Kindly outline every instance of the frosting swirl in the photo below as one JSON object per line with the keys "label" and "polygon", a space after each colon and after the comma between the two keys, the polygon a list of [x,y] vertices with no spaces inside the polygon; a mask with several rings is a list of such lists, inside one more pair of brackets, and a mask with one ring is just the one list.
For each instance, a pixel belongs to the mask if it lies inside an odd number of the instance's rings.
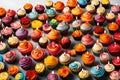
{"label": "frosting swirl", "polygon": [[66,63],[70,61],[71,60],[71,56],[68,54],[67,54],[64,52],[59,58],[60,62],[62,63]]}
{"label": "frosting swirl", "polygon": [[69,29],[69,24],[63,21],[64,22],[59,23],[57,27],[56,28],[57,30],[64,31]]}
{"label": "frosting swirl", "polygon": [[45,71],[45,65],[42,63],[37,63],[35,67],[35,71],[38,73],[41,73]]}
{"label": "frosting swirl", "polygon": [[78,73],[80,74],[78,74],[81,79],[85,79],[89,77],[90,75],[89,71],[85,70],[83,70]]}
{"label": "frosting swirl", "polygon": [[1,34],[5,35],[8,36],[6,35],[11,35],[13,32],[12,28],[6,27],[1,30]]}
{"label": "frosting swirl", "polygon": [[19,70],[18,67],[19,66],[13,65],[8,68],[8,72],[10,75],[14,75],[18,73]]}
{"label": "frosting swirl", "polygon": [[15,77],[15,80],[25,80],[25,77],[23,73],[17,73]]}

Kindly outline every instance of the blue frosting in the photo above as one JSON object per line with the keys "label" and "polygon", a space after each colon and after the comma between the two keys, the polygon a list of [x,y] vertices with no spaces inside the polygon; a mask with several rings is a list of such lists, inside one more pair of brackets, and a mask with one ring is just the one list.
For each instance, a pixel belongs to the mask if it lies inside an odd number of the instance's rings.
{"label": "blue frosting", "polygon": [[3,62],[3,58],[4,57],[0,56],[0,62]]}
{"label": "blue frosting", "polygon": [[34,19],[36,19],[38,14],[35,12],[30,12],[28,15],[29,18],[33,20]]}
{"label": "blue frosting", "polygon": [[54,14],[55,12],[55,10],[53,9],[48,9],[46,12],[46,14],[50,15],[48,14]]}
{"label": "blue frosting", "polygon": [[91,68],[91,72],[94,76],[98,77],[102,77],[103,76],[105,72],[103,68],[101,66],[98,70],[96,67],[97,66],[95,66]]}
{"label": "blue frosting", "polygon": [[87,26],[87,28],[85,24],[82,24],[80,28],[82,30],[86,30],[86,31],[91,29],[91,26]]}
{"label": "blue frosting", "polygon": [[87,5],[87,1],[85,0],[78,0],[78,2],[79,4],[85,6],[83,5]]}
{"label": "blue frosting", "polygon": [[60,22],[56,28],[58,30],[65,31],[65,30],[69,29],[69,24],[68,24],[65,22],[61,22],[61,24]]}
{"label": "blue frosting", "polygon": [[26,76],[22,73],[18,73],[19,77],[20,76],[18,80],[26,80],[25,77]]}
{"label": "blue frosting", "polygon": [[69,64],[69,68],[73,69],[77,69],[79,67],[78,64],[74,63],[70,63],[72,64]]}

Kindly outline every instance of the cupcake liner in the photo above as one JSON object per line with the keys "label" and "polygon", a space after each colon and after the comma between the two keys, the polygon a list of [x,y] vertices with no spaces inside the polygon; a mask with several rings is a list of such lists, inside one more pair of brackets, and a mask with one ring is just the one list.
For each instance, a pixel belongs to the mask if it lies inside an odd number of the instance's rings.
{"label": "cupcake liner", "polygon": [[82,30],[80,31],[84,34],[90,33],[91,29],[89,30],[85,30],[87,31],[84,30]]}
{"label": "cupcake liner", "polygon": [[61,44],[62,46],[62,48],[66,49],[70,47],[71,43],[72,42],[65,44]]}
{"label": "cupcake liner", "polygon": [[0,54],[5,54],[6,53],[8,49],[6,47],[4,50],[0,51]]}
{"label": "cupcake liner", "polygon": [[26,14],[24,15],[17,15],[19,19],[20,19],[25,16],[26,16]]}
{"label": "cupcake liner", "polygon": [[87,6],[85,5],[81,5],[79,4],[81,8],[85,8]]}
{"label": "cupcake liner", "polygon": [[100,57],[99,56],[101,52],[97,53],[99,52],[93,52],[93,53],[96,57]]}
{"label": "cupcake liner", "polygon": [[76,30],[80,30],[80,27],[77,28],[73,27],[72,27],[74,31]]}
{"label": "cupcake liner", "polygon": [[26,13],[30,13],[32,10],[33,9],[25,9]]}
{"label": "cupcake liner", "polygon": [[118,30],[114,31],[109,30],[109,33],[112,34],[113,34],[119,31],[119,28]]}
{"label": "cupcake liner", "polygon": [[108,52],[113,56],[120,56],[120,53],[118,52]]}
{"label": "cupcake liner", "polygon": [[45,48],[47,47],[48,42],[46,43],[39,43],[40,47]]}
{"label": "cupcake liner", "polygon": [[21,24],[21,25],[23,28],[27,28],[30,27],[31,24],[30,23],[25,25]]}
{"label": "cupcake liner", "polygon": [[11,45],[8,43],[8,44],[10,48],[17,48],[19,44],[19,41],[17,44]]}
{"label": "cupcake liner", "polygon": [[76,73],[80,72],[82,68],[80,67],[77,69],[71,69],[72,72]]}
{"label": "cupcake liner", "polygon": [[103,7],[108,9],[109,8],[109,4],[102,4]]}
{"label": "cupcake liner", "polygon": [[60,33],[62,36],[66,36],[68,34],[68,30],[64,30],[66,31],[60,31]]}
{"label": "cupcake liner", "polygon": [[55,68],[57,65],[56,63],[55,65],[51,66],[46,66],[47,68],[51,70]]}
{"label": "cupcake liner", "polygon": [[27,39],[27,35],[23,35],[25,36],[16,36],[21,40]]}
{"label": "cupcake liner", "polygon": [[32,39],[34,42],[38,42],[39,40],[39,38],[32,38]]}
{"label": "cupcake liner", "polygon": [[73,37],[75,41],[76,40],[78,40],[76,41],[81,40],[81,36],[79,37]]}
{"label": "cupcake liner", "polygon": [[12,34],[6,35],[3,34],[3,36],[6,40],[7,39],[12,36]]}
{"label": "cupcake liner", "polygon": [[71,61],[71,58],[69,61],[65,62],[59,62],[64,65],[68,65]]}
{"label": "cupcake liner", "polygon": [[86,52],[86,50],[81,52],[76,51],[77,54],[80,55],[81,55]]}
{"label": "cupcake liner", "polygon": [[115,42],[120,44],[120,40],[118,40],[114,39]]}

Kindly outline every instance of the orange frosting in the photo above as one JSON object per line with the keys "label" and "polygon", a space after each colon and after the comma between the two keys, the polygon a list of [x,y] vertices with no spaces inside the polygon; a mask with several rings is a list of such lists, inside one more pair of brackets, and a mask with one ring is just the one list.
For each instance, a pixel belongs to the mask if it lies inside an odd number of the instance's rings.
{"label": "orange frosting", "polygon": [[58,21],[63,21],[64,20],[64,16],[60,15],[58,15],[54,18]]}
{"label": "orange frosting", "polygon": [[8,72],[10,75],[14,75],[18,73],[19,70],[18,67],[19,66],[13,65],[12,66],[8,68]]}
{"label": "orange frosting", "polygon": [[4,8],[0,7],[0,16],[2,16],[6,14],[6,10]]}
{"label": "orange frosting", "polygon": [[58,74],[62,77],[64,78],[68,76],[70,72],[70,69],[66,66],[63,67],[59,69],[58,70]]}
{"label": "orange frosting", "polygon": [[82,44],[79,44],[75,45],[75,50],[78,52],[82,52],[86,50],[86,46]]}
{"label": "orange frosting", "polygon": [[60,34],[57,30],[53,29],[48,33],[47,37],[49,37],[47,38],[54,41],[60,38]]}
{"label": "orange frosting", "polygon": [[68,0],[67,2],[67,6],[72,7],[76,7],[77,5],[77,0]]}
{"label": "orange frosting", "polygon": [[72,35],[74,37],[78,37],[82,36],[82,32],[79,30],[77,30],[73,32]]}
{"label": "orange frosting", "polygon": [[28,3],[27,2],[24,6],[24,9],[32,9],[33,8],[32,4]]}
{"label": "orange frosting", "polygon": [[110,23],[108,27],[109,30],[115,31],[119,29],[119,28],[118,24],[117,24],[113,22],[114,23]]}
{"label": "orange frosting", "polygon": [[84,22],[91,22],[93,19],[93,17],[91,13],[87,12],[83,13],[81,16],[81,20]]}
{"label": "orange frosting", "polygon": [[82,54],[82,59],[83,63],[88,65],[92,64],[95,60],[95,59],[94,55],[89,52],[84,52],[86,53]]}
{"label": "orange frosting", "polygon": [[38,48],[34,49],[31,53],[31,56],[36,60],[40,60],[44,58],[45,54],[45,53],[44,49],[40,48]]}
{"label": "orange frosting", "polygon": [[64,3],[60,1],[58,1],[54,4],[54,8],[57,10],[62,10],[64,7]]}
{"label": "orange frosting", "polygon": [[105,43],[110,43],[112,39],[112,38],[109,34],[105,33],[104,33],[100,35],[100,42]]}
{"label": "orange frosting", "polygon": [[69,23],[70,22],[73,20],[73,16],[72,13],[66,12],[68,13],[63,13],[63,20]]}
{"label": "orange frosting", "polygon": [[81,7],[75,7],[77,8],[73,8],[71,12],[72,12],[73,15],[77,16],[81,15],[83,11]]}

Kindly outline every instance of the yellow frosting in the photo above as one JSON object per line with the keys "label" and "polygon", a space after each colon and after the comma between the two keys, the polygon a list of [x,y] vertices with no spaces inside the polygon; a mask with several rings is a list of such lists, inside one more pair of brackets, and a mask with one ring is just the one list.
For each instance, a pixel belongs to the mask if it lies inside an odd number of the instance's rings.
{"label": "yellow frosting", "polygon": [[12,45],[18,43],[19,41],[17,37],[9,37],[8,42],[8,43]]}
{"label": "yellow frosting", "polygon": [[2,62],[0,62],[0,71],[4,69],[4,63]]}
{"label": "yellow frosting", "polygon": [[83,79],[85,79],[89,77],[90,75],[90,74],[87,70],[83,70],[79,73],[79,77]]}
{"label": "yellow frosting", "polygon": [[9,80],[9,74],[7,72],[4,72],[0,73],[0,80]]}
{"label": "yellow frosting", "polygon": [[32,27],[33,28],[42,28],[43,23],[42,22],[38,20],[36,20],[32,21],[32,25],[31,23]]}
{"label": "yellow frosting", "polygon": [[109,0],[102,0],[102,4],[109,4]]}
{"label": "yellow frosting", "polygon": [[42,63],[37,63],[35,67],[35,71],[39,73],[40,73],[44,72],[45,68],[44,64]]}

